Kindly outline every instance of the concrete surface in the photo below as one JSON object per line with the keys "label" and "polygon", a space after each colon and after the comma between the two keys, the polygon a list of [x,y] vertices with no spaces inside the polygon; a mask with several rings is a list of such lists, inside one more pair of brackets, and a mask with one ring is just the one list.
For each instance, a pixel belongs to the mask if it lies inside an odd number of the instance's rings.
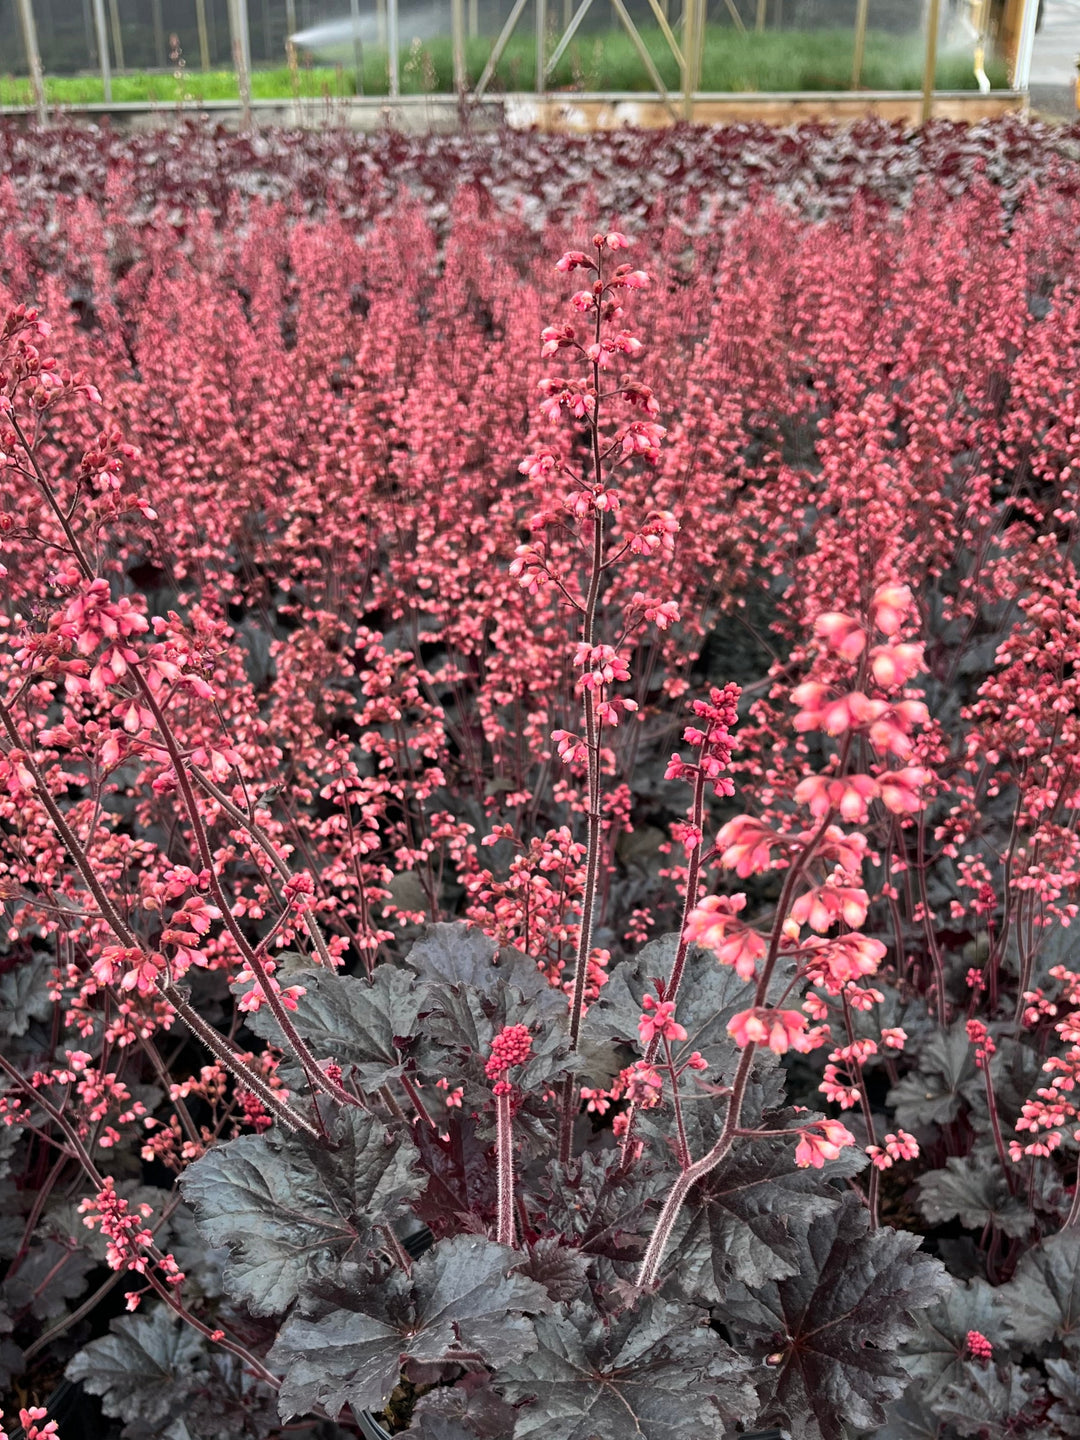
{"label": "concrete surface", "polygon": [[1032,108],[1041,113],[1066,118],[1076,118],[1075,82],[1077,57],[1080,52],[1080,0],[1044,0],[1042,25],[1035,38],[1030,85]]}

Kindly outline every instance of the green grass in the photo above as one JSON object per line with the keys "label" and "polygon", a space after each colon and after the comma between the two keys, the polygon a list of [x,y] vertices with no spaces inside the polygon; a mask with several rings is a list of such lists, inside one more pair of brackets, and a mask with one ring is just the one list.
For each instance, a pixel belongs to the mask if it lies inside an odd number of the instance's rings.
{"label": "green grass", "polygon": [[[721,92],[846,90],[850,87],[854,38],[849,30],[740,33],[711,26],[705,40],[701,90]],[[548,83],[551,89],[646,91],[654,87],[630,37],[620,30],[573,41]],[[138,72],[113,76],[113,100],[174,104],[238,98],[237,80],[231,71],[187,71],[180,82],[173,75]],[[875,32],[868,32],[860,84],[866,89],[919,90],[922,84],[923,46],[918,36],[907,40]],[[295,75],[286,67],[252,72],[252,97],[259,99],[283,99],[294,95],[334,100],[356,93],[352,68],[336,67],[299,68]],[[403,94],[448,93],[453,89],[452,47],[448,37],[435,39],[401,52],[399,71]],[[495,91],[530,91],[534,86],[535,50],[531,36],[514,36],[501,57],[492,86]],[[103,91],[100,77],[50,77],[45,82],[50,105],[102,103]],[[936,74],[937,89],[956,90],[977,88],[969,55],[939,56]],[[665,84],[674,91],[680,85],[679,69],[658,28],[641,32]],[[387,94],[386,52],[367,47],[364,57],[364,94]],[[32,104],[28,80],[0,76],[0,105]],[[491,40],[480,38],[467,41],[466,56],[470,82],[476,83],[490,53]],[[994,61],[987,70],[995,88],[1008,84],[1004,67]]]}

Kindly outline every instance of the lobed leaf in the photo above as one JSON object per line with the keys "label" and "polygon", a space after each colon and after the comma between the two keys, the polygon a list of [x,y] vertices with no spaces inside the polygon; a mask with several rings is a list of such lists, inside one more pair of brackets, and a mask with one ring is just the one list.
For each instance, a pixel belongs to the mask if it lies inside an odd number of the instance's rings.
{"label": "lobed leaf", "polygon": [[406,1361],[437,1362],[457,1348],[499,1361],[519,1359],[536,1345],[531,1317],[552,1308],[543,1287],[513,1270],[520,1257],[513,1251],[476,1236],[460,1236],[444,1242],[416,1262],[409,1277],[397,1270],[376,1284],[356,1265],[344,1265],[333,1283],[313,1285],[280,1332],[268,1361],[283,1372],[279,1402],[283,1420],[323,1405],[333,1417],[346,1405],[376,1411],[384,1406]]}
{"label": "lobed leaf", "polygon": [[148,1312],[125,1316],[112,1320],[109,1334],[90,1343],[71,1360],[65,1372],[70,1381],[81,1382],[90,1393],[101,1397],[106,1412],[130,1423],[138,1421],[155,1427],[183,1410],[183,1401],[204,1346],[201,1336],[162,1304]]}
{"label": "lobed leaf", "polygon": [[768,1416],[781,1415],[797,1426],[801,1440],[842,1440],[848,1426],[870,1428],[884,1423],[884,1402],[900,1397],[908,1378],[895,1353],[916,1327],[912,1312],[928,1307],[951,1284],[939,1261],[918,1252],[919,1237],[886,1228],[870,1231],[868,1212],[851,1193],[808,1227],[806,1248],[797,1274],[768,1283],[755,1292],[738,1286],[727,1296],[724,1321],[735,1333],[744,1329],[760,1351],[770,1354],[770,1370],[761,1387]]}
{"label": "lobed leaf", "polygon": [[352,1108],[338,1117],[332,1136],[336,1148],[298,1135],[247,1135],[213,1148],[187,1168],[180,1180],[182,1192],[195,1211],[197,1226],[210,1245],[227,1247],[231,1254],[223,1276],[227,1292],[258,1316],[283,1312],[295,1299],[306,1280],[329,1273],[336,1264],[364,1250],[375,1224],[393,1219],[423,1185],[414,1167],[418,1152],[408,1139],[388,1133],[384,1124],[367,1113]]}
{"label": "lobed leaf", "polygon": [[752,1418],[757,1406],[748,1365],[710,1330],[701,1311],[650,1297],[637,1309],[607,1323],[581,1302],[536,1319],[537,1348],[524,1359],[498,1369],[495,1383],[509,1401],[520,1406],[514,1440],[620,1440],[698,1440],[723,1433],[724,1426]]}

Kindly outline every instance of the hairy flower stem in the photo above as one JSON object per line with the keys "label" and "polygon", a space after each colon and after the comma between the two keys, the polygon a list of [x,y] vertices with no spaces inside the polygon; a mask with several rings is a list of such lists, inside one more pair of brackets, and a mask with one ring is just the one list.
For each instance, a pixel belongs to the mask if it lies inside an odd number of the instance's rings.
{"label": "hairy flower stem", "polygon": [[[288,881],[293,873],[275,845],[253,818],[245,815],[211,779],[196,766],[188,764],[189,771],[198,784],[225,812],[236,824],[247,832],[267,857],[282,880]],[[301,918],[323,965],[330,969],[334,968],[333,961],[321,930],[310,911],[304,911]]]}
{"label": "hairy flower stem", "polygon": [[[663,995],[664,1001],[676,1001],[680,989],[689,950],[687,931],[688,917],[696,902],[701,866],[703,843],[699,840],[689,857],[677,950]],[[705,776],[700,768],[695,776],[693,798],[691,808],[691,823],[697,835],[701,837],[704,813]],[[620,1144],[621,1157],[620,1164],[625,1166],[630,1154],[638,1108],[636,1101],[631,1101],[627,1113],[627,1125]],[[645,1050],[645,1064],[654,1063],[660,1037],[655,1034]],[[676,1082],[673,1076],[673,1095],[678,1104]],[[683,1136],[684,1151],[687,1164],[690,1156]]]}
{"label": "hairy flower stem", "polygon": [[647,1291],[656,1283],[661,1263],[683,1203],[693,1186],[719,1165],[729,1152],[736,1138],[742,1104],[751,1071],[755,1046],[752,1042],[742,1052],[734,1081],[726,1119],[721,1135],[712,1149],[682,1172],[675,1182],[664,1204],[642,1261],[636,1283],[638,1290]]}
{"label": "hairy flower stem", "polygon": [[[24,749],[14,719],[4,702],[0,699],[0,723],[13,747],[22,750],[25,766],[34,780],[35,793],[97,905],[99,911],[122,947],[149,955],[147,948],[124,921],[107,896],[85,850],[67,822],[32,755]],[[156,987],[188,1027],[243,1086],[256,1095],[264,1106],[291,1128],[314,1136],[319,1132],[305,1119],[286,1105],[239,1054],[228,1040],[202,1020],[175,985],[159,977]]]}
{"label": "hairy flower stem", "polygon": [[415,1110],[419,1119],[431,1129],[437,1130],[438,1128],[419,1093],[417,1085],[407,1075],[403,1074],[399,1077],[400,1082]]}
{"label": "hairy flower stem", "polygon": [[1010,1194],[1016,1195],[1016,1181],[1013,1168],[1008,1159],[1004,1143],[996,1097],[990,1072],[990,1057],[986,1054],[981,1062],[989,1116],[997,1155],[1007,1182]]}
{"label": "hairy flower stem", "polygon": [[685,1170],[690,1165],[690,1153],[684,1123],[679,1085],[679,1073],[674,1063],[670,1042],[665,1036],[663,1040],[667,1070],[671,1083],[673,1104],[676,1123],[678,1155],[680,1166]]}
{"label": "hairy flower stem", "polygon": [[1069,1213],[1062,1227],[1063,1230],[1067,1230],[1080,1228],[1080,1165],[1076,1173],[1073,1198]]}
{"label": "hairy flower stem", "polygon": [[[756,1045],[751,1042],[742,1050],[733,1083],[723,1130],[718,1140],[709,1152],[684,1170],[675,1182],[664,1204],[642,1262],[637,1281],[638,1290],[647,1290],[654,1285],[668,1244],[682,1205],[694,1184],[715,1169],[730,1151],[740,1127],[741,1110],[750,1076]],[[826,814],[804,849],[790,867],[783,887],[766,959],[758,982],[755,1005],[764,1006],[778,956],[784,922],[794,896],[796,886],[832,820],[834,811],[830,810]]]}
{"label": "hairy flower stem", "polygon": [[[869,1144],[877,1148],[877,1138],[869,1096],[865,1081],[862,1063],[856,1063],[857,1086]],[[873,1165],[869,1179],[867,1195],[867,1205],[869,1213],[871,1230],[876,1230],[879,1225],[878,1207],[879,1173],[877,1167]],[[841,998],[846,1037],[849,1047],[854,1047],[857,1042],[851,1012],[850,1003],[845,993]]]}
{"label": "hairy flower stem", "polygon": [[289,1046],[300,1063],[313,1090],[321,1090],[342,1104],[364,1108],[363,1102],[325,1075],[291,1021],[270,974],[256,950],[248,941],[234,915],[217,873],[207,832],[198,809],[197,799],[179,745],[153,691],[136,663],[131,661],[130,669],[142,699],[153,716],[172,763],[177,782],[192,828],[202,864],[207,873],[210,892],[222,914],[225,925],[256,979],[262,993]]}
{"label": "hairy flower stem", "polygon": [[514,1184],[511,1103],[510,1091],[508,1087],[496,1095],[497,1206],[497,1222],[496,1237],[497,1243],[511,1247],[515,1245],[514,1206]]}
{"label": "hairy flower stem", "polygon": [[[577,1052],[585,1004],[585,992],[595,919],[596,897],[602,854],[602,837],[600,803],[601,785],[600,729],[592,690],[586,684],[583,689],[587,767],[588,824],[584,892],[570,1011],[569,1040],[571,1052]],[[591,570],[582,623],[581,640],[591,647],[595,644],[596,615],[604,566],[604,512],[594,511]],[[563,1087],[558,1158],[563,1165],[569,1161],[572,1149],[577,1087],[572,1074],[567,1076]],[[604,486],[599,429],[600,415],[600,367],[593,361],[593,391],[596,398],[590,421],[593,480],[597,491]],[[598,299],[596,310],[595,337],[598,343],[602,332],[602,309]],[[599,256],[596,275],[602,280]]]}

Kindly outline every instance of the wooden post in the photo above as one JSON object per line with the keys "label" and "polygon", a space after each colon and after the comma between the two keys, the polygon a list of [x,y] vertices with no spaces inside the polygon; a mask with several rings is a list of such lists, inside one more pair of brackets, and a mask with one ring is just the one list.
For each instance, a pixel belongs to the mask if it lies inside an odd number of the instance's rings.
{"label": "wooden post", "polygon": [[200,57],[200,66],[204,72],[210,69],[210,53],[207,22],[206,5],[206,0],[196,0],[196,16],[198,33]]}
{"label": "wooden post", "polygon": [[453,83],[455,93],[460,97],[464,94],[468,87],[465,48],[465,11],[464,0],[451,0],[451,24]]}
{"label": "wooden post", "polygon": [[110,20],[113,44],[113,52],[117,70],[122,72],[125,68],[123,45],[118,4],[118,0],[109,0],[110,12]]}
{"label": "wooden post", "polygon": [[765,30],[766,10],[767,0],[757,0],[756,16],[755,21],[755,30],[760,33]]}
{"label": "wooden post", "polygon": [[547,9],[545,0],[536,0],[535,20],[536,68],[535,93],[541,97],[545,92],[546,40]]}
{"label": "wooden post", "polygon": [[43,127],[47,122],[47,110],[43,76],[31,0],[17,0],[32,89],[34,94],[37,120]]}
{"label": "wooden post", "polygon": [[851,89],[856,90],[860,87],[865,51],[865,44],[868,15],[869,0],[857,0],[857,7],[855,25]]}
{"label": "wooden post", "polygon": [[936,75],[938,35],[940,20],[940,0],[929,0],[927,26],[926,47],[921,112],[921,119],[923,124],[931,118]]}
{"label": "wooden post", "polygon": [[391,98],[396,98],[400,92],[399,73],[399,25],[398,0],[387,0],[387,32],[389,93]]}
{"label": "wooden post", "polygon": [[350,0],[354,65],[355,94],[363,95],[363,53],[361,33],[361,22],[359,0]]}
{"label": "wooden post", "polygon": [[97,45],[105,102],[111,104],[113,97],[112,90],[110,61],[103,0],[93,0],[94,18]]}

